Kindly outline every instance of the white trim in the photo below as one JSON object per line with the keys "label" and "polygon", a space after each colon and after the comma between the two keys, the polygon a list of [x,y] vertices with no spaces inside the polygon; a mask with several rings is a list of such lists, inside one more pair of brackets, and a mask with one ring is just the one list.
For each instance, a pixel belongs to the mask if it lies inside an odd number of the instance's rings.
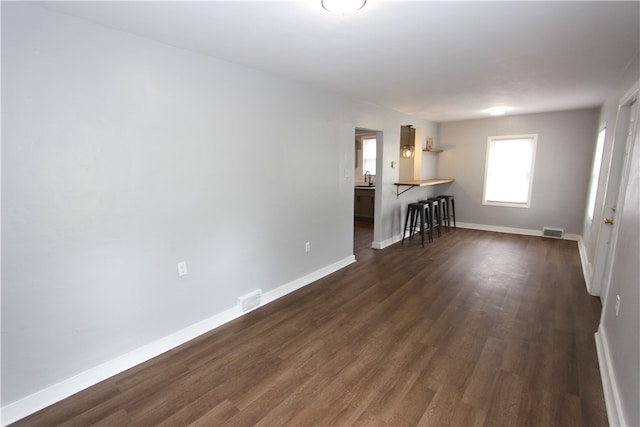
{"label": "white trim", "polygon": [[[629,180],[630,168],[634,145],[638,139],[638,133],[640,129],[637,123],[640,117],[640,107],[635,106],[635,117],[632,117],[634,101],[638,103],[640,86],[640,79],[629,92],[628,91],[622,99],[618,107],[616,130],[614,138],[614,144],[620,139],[624,139],[624,155],[620,175],[620,181],[615,201],[617,212],[623,212],[627,188]],[[608,245],[607,256],[604,269],[604,276],[601,294],[603,297],[603,312],[601,322],[604,317],[604,310],[608,305],[609,291],[615,260],[620,221],[614,221],[613,227]],[[624,123],[624,133],[618,133],[619,128],[620,111],[624,108],[629,108],[629,116]],[[631,126],[633,134],[628,133]]]}
{"label": "white trim", "polygon": [[578,236],[578,245],[582,268],[584,278],[586,287],[589,294],[593,296],[599,296],[599,294],[594,293],[591,288],[592,278],[593,273],[592,269],[592,265],[589,261],[588,256],[587,249],[582,236]]}
{"label": "white trim", "polygon": [[376,241],[372,242],[371,247],[371,248],[376,249],[384,249],[402,240],[402,236],[400,234],[396,235],[395,235],[391,238],[384,240],[380,242]]}
{"label": "white trim", "polygon": [[162,338],[123,355],[94,367],[7,405],[1,408],[1,421],[2,427],[8,425],[57,402],[115,375],[153,358],[210,331],[247,313],[276,300],[319,279],[343,268],[356,261],[352,255],[263,294],[261,305],[245,313],[242,312],[239,306],[235,306],[206,319],[182,329]]}
{"label": "white trim", "polygon": [[461,222],[457,222],[457,227],[462,228],[496,232],[500,232],[504,233],[526,235],[539,236],[543,235],[541,230],[535,230],[507,227],[488,225],[468,223]]}
{"label": "white trim", "polygon": [[606,337],[605,330],[600,327],[595,334],[595,338],[597,353],[606,408],[609,424],[612,427],[628,425],[625,419],[617,383],[613,371],[607,338]]}
{"label": "white trim", "polygon": [[326,276],[347,266],[355,261],[355,255],[351,255],[337,262],[322,268],[298,279],[292,281],[273,290],[267,292],[263,294],[263,301],[260,307],[276,300],[286,295],[312,283]]}
{"label": "white trim", "polygon": [[[489,225],[469,223],[457,222],[457,227],[462,228],[479,230],[523,235],[538,236],[543,237],[542,230],[527,229],[508,227]],[[565,240],[580,241],[582,238],[582,236],[576,234],[564,233],[563,238]]]}
{"label": "white trim", "polygon": [[629,106],[640,93],[640,79],[635,82],[631,88],[622,96],[619,102],[619,109],[624,106]]}

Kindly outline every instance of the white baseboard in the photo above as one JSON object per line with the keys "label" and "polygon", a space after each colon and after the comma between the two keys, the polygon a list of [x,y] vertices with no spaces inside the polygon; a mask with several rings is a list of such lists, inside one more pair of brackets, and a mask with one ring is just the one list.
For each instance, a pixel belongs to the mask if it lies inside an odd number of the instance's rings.
{"label": "white baseboard", "polygon": [[398,234],[389,239],[387,239],[381,242],[373,241],[371,247],[374,249],[383,249],[392,245],[402,240],[402,236]]}
{"label": "white baseboard", "polygon": [[[520,228],[508,227],[489,225],[457,222],[457,227],[462,228],[479,230],[486,231],[499,232],[503,233],[524,235],[537,236],[542,236],[542,230],[530,229],[524,229]],[[564,233],[563,239],[567,240],[578,241],[581,239],[581,236],[576,234]]]}
{"label": "white baseboard", "polygon": [[605,331],[600,327],[595,334],[596,347],[604,394],[605,402],[609,425],[613,427],[622,426],[627,426],[622,408],[622,404],[619,393],[619,389],[613,371],[608,344]]}
{"label": "white baseboard", "polygon": [[516,228],[479,224],[459,222],[455,225],[459,228],[463,228],[470,229],[486,231],[499,232],[513,234],[527,235],[536,236],[542,236],[542,230],[536,230]]}
{"label": "white baseboard", "polygon": [[[503,233],[536,236],[542,236],[542,230],[527,229],[489,225],[469,223],[457,222],[456,226],[460,228],[472,229],[484,231],[501,232]],[[373,249],[383,249],[396,243],[402,240],[402,235],[398,234],[389,239],[379,242],[374,241],[371,246]],[[580,243],[581,241],[584,248],[584,242],[582,242],[582,236],[575,234],[565,233],[563,239],[568,240],[577,241],[580,248]]]}
{"label": "white baseboard", "polygon": [[355,256],[351,255],[337,262],[315,271],[309,274],[263,294],[263,302],[257,308],[274,301],[288,294],[312,283],[326,276],[347,266],[355,261]]}
{"label": "white baseboard", "polygon": [[[239,306],[235,306],[213,316],[132,351],[32,394],[1,408],[0,414],[2,427],[8,425],[115,375],[153,358],[212,330],[245,314],[241,310]],[[262,303],[251,311],[265,305],[355,262],[355,257],[352,255],[341,260],[263,294]]]}
{"label": "white baseboard", "polygon": [[581,262],[586,288],[588,293],[593,296],[599,296],[599,293],[597,294],[592,291],[592,285],[591,287],[593,273],[592,269],[592,265],[589,261],[586,247],[582,236],[579,236],[578,245]]}

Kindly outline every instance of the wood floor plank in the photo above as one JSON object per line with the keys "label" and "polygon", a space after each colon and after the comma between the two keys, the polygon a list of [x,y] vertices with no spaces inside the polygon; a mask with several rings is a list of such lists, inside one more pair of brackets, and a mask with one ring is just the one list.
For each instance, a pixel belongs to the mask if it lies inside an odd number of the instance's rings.
{"label": "wood floor plank", "polygon": [[449,425],[454,426],[477,427],[483,426],[486,416],[485,412],[473,406],[469,405],[462,401],[458,401],[452,412],[452,416]]}
{"label": "wood floor plank", "polygon": [[232,403],[227,400],[225,400],[191,423],[187,424],[183,424],[179,422],[173,422],[172,420],[168,420],[167,426],[176,426],[187,425],[195,427],[205,427],[222,425],[226,421],[239,412],[237,408]]}
{"label": "wood floor plank", "polygon": [[527,398],[527,391],[525,381],[523,378],[508,372],[501,370],[496,374],[496,384],[495,397],[492,401],[485,420],[485,426],[504,426],[509,427],[522,425],[526,414],[521,413],[522,401]]}
{"label": "wood floor plank", "polygon": [[489,337],[486,341],[483,349],[475,365],[464,392],[463,397],[463,401],[483,410],[487,411],[491,402],[495,395],[495,381],[497,373],[502,362],[503,355],[505,351],[505,345],[503,341],[493,337]]}
{"label": "wood floor plank", "polygon": [[[431,403],[436,393],[435,391],[431,389],[422,381],[415,381],[402,400],[402,404],[399,404],[395,407],[390,415],[389,424],[393,426],[416,426]],[[380,415],[386,416],[385,411]]]}
{"label": "wood floor plank", "polygon": [[202,336],[17,422],[17,426],[161,425],[166,426],[328,425],[401,426],[493,426],[608,425],[593,334],[596,330],[601,309],[599,301],[586,293],[576,242],[461,229],[455,229],[423,247],[416,239],[381,250],[371,250],[373,224],[355,224],[354,248],[357,262]]}
{"label": "wood floor plank", "polygon": [[[279,405],[290,395],[292,390],[309,381],[312,377],[307,373],[295,368],[286,368],[278,371],[277,376],[254,387],[249,388],[245,392],[241,392],[231,398],[233,404],[241,410],[238,413],[226,421],[223,425],[234,426],[240,426],[253,425],[257,423],[268,414],[271,410]],[[351,362],[356,358],[351,358]]]}

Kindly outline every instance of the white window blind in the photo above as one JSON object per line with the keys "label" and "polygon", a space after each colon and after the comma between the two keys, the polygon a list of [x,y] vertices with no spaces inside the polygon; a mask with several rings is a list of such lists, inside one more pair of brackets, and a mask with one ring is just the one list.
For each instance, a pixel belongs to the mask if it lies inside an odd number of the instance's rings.
{"label": "white window blind", "polygon": [[497,136],[488,138],[483,197],[483,204],[488,205],[520,207],[526,208],[530,206],[537,139],[537,135],[517,135],[515,136]]}
{"label": "white window blind", "polygon": [[363,170],[362,168],[363,175],[368,171],[372,175],[376,174],[376,138],[364,138],[363,141]]}

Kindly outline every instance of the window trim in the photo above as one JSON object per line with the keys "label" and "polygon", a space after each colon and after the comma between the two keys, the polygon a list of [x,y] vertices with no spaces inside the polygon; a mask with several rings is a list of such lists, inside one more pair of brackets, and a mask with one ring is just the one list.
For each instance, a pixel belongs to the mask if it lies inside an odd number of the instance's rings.
{"label": "window trim", "polygon": [[[521,134],[517,135],[511,135],[489,136],[487,140],[484,177],[483,178],[482,205],[491,206],[525,208],[530,208],[532,195],[532,190],[534,178],[538,134]],[[488,201],[486,196],[488,172],[491,147],[492,141],[510,140],[515,139],[532,139],[532,152],[528,187],[527,202]]]}

